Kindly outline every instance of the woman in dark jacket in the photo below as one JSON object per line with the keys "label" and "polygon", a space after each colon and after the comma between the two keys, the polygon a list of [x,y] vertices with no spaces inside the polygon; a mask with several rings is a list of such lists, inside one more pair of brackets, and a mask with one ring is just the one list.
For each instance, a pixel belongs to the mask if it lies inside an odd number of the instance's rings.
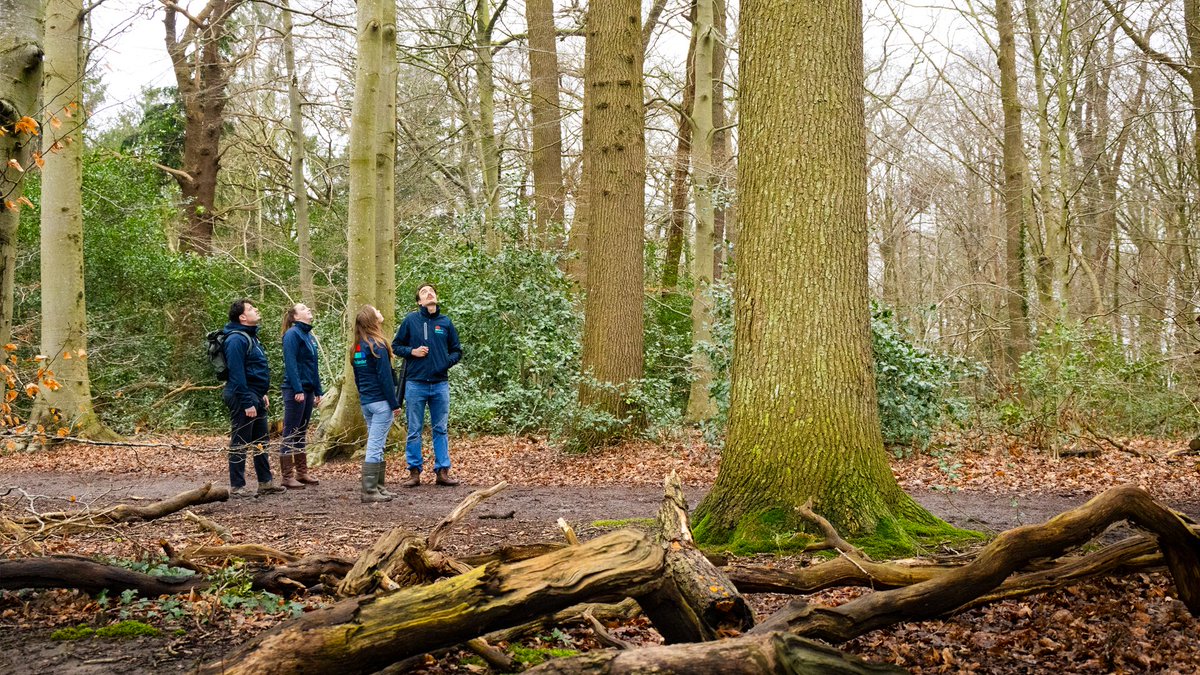
{"label": "woman in dark jacket", "polygon": [[383,315],[373,306],[365,305],[357,314],[355,324],[355,342],[352,348],[352,364],[361,406],[368,430],[368,437],[362,473],[361,502],[384,502],[393,499],[384,487],[386,466],[383,455],[385,442],[395,414],[400,407],[396,394],[391,371],[392,349],[384,337],[382,326]]}
{"label": "woman in dark jacket", "polygon": [[309,476],[305,451],[308,428],[314,408],[320,404],[323,394],[318,367],[318,343],[312,332],[313,311],[302,303],[296,303],[284,312],[282,335],[284,377],[281,389],[284,407],[283,440],[280,451],[282,485],[293,490],[320,483],[317,479]]}

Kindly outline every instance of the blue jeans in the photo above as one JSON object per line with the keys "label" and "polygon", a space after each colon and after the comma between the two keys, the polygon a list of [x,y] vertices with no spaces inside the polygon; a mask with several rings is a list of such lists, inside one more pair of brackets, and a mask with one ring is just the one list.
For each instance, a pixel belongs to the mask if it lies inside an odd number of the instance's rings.
{"label": "blue jeans", "polygon": [[448,434],[448,424],[450,393],[449,381],[430,383],[408,380],[406,384],[405,398],[407,421],[406,458],[409,469],[421,470],[423,464],[422,455],[422,436],[426,407],[428,407],[432,430],[435,470],[450,469]]}
{"label": "blue jeans", "polygon": [[390,426],[394,418],[391,407],[387,401],[379,401],[361,406],[368,430],[368,436],[365,463],[377,463],[383,461],[384,448]]}

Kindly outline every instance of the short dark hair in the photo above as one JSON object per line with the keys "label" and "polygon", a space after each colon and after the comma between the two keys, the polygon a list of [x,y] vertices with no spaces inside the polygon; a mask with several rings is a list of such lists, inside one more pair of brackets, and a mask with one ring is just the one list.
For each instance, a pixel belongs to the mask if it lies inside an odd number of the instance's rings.
{"label": "short dark hair", "polygon": [[437,291],[436,286],[431,283],[421,283],[417,288],[414,295],[414,299],[418,302],[420,301],[420,291],[424,288],[428,287],[433,289],[436,293]]}
{"label": "short dark hair", "polygon": [[254,306],[254,303],[250,300],[246,298],[242,298],[232,302],[229,313],[229,323],[240,323],[240,317],[245,311],[245,306],[248,305]]}

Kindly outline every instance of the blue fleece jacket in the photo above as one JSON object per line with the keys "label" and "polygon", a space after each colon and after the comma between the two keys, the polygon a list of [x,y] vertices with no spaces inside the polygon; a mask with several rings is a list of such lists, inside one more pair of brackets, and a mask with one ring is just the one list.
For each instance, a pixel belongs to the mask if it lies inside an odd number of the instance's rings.
{"label": "blue fleece jacket", "polygon": [[260,406],[270,387],[270,373],[268,361],[262,346],[257,337],[258,326],[247,326],[237,323],[228,323],[224,329],[227,337],[224,342],[224,350],[229,373],[223,394],[226,401],[230,403],[236,402],[241,409]]}
{"label": "blue fleece jacket", "polygon": [[[461,361],[462,350],[457,331],[449,318],[438,311],[431,314],[423,308],[408,314],[398,328],[392,344],[393,351],[399,356],[404,357],[406,362],[405,379],[425,383],[434,383],[447,381],[449,369]],[[412,357],[412,349],[426,345],[430,350],[425,357]]]}
{"label": "blue fleece jacket", "polygon": [[318,347],[316,339],[311,333],[312,325],[302,322],[294,322],[292,326],[286,331],[282,339],[284,368],[284,380],[281,388],[292,393],[312,393],[318,396],[323,395],[318,366]]}
{"label": "blue fleece jacket", "polygon": [[352,356],[352,363],[360,404],[365,405],[381,401],[387,401],[392,410],[396,410],[400,407],[393,382],[390,357],[385,343],[376,344],[373,348],[364,341],[355,344]]}

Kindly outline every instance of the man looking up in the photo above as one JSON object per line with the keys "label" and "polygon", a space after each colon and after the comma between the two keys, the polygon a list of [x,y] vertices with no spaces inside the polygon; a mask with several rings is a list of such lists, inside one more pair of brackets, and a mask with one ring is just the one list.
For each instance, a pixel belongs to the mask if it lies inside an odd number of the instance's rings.
{"label": "man looking up", "polygon": [[[224,352],[229,374],[223,392],[223,400],[230,411],[232,428],[229,457],[230,496],[234,498],[247,498],[285,491],[272,478],[267,448],[268,436],[267,410],[269,406],[268,392],[270,383],[269,363],[257,335],[260,314],[249,300],[241,299],[232,303],[229,313],[229,322],[225,328]],[[246,486],[245,473],[246,453],[251,451],[258,486],[257,493],[251,493]]]}

